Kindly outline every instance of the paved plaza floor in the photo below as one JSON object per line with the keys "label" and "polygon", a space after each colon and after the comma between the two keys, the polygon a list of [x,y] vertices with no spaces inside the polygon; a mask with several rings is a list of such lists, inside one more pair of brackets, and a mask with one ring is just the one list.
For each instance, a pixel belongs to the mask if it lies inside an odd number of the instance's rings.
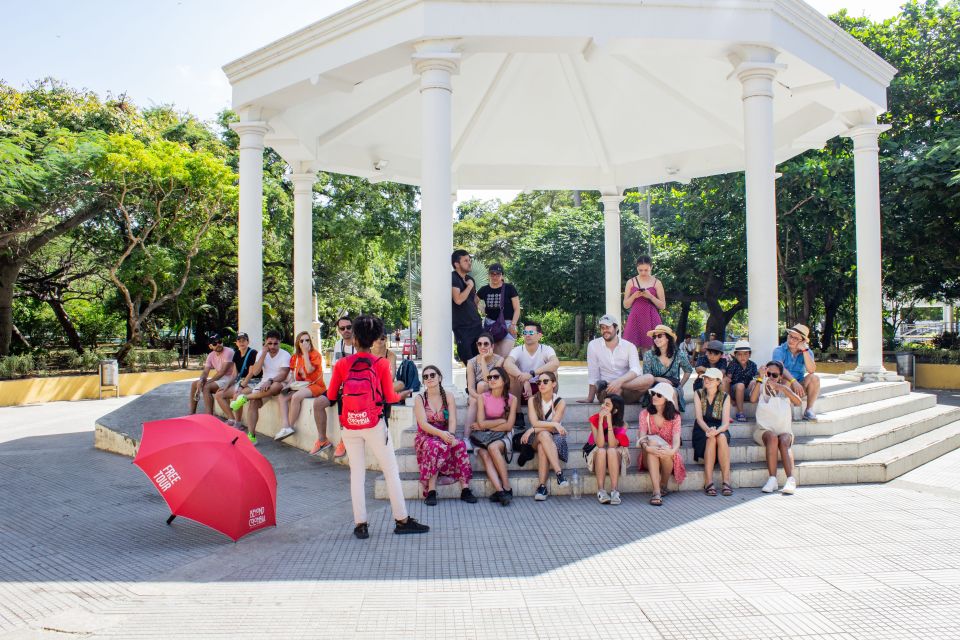
{"label": "paved plaza floor", "polygon": [[[592,498],[517,499],[510,507],[443,501],[436,508],[410,502],[411,513],[434,528],[424,536],[394,536],[388,504],[368,498],[372,537],[364,542],[353,538],[347,469],[267,441],[260,447],[279,475],[278,527],[234,542],[189,520],[164,525],[168,510],[147,479],[128,459],[92,448],[93,420],[127,402],[128,398],[0,409],[0,638],[511,638],[716,638],[841,639],[960,638],[960,450],[942,457],[887,485],[801,487],[795,496],[767,495],[742,489],[728,499],[691,492],[668,495],[662,508],[648,506],[645,495],[626,495],[621,507],[601,506]],[[957,393],[940,400],[960,402]]]}

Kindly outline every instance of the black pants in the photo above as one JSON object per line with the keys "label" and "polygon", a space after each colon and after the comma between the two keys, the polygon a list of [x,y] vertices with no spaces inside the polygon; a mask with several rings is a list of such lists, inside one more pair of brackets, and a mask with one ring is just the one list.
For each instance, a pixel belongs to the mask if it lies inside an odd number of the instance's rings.
{"label": "black pants", "polygon": [[475,327],[467,328],[457,328],[453,329],[454,336],[457,349],[457,358],[466,366],[467,361],[479,354],[476,344],[477,339],[482,331],[482,325],[478,323]]}

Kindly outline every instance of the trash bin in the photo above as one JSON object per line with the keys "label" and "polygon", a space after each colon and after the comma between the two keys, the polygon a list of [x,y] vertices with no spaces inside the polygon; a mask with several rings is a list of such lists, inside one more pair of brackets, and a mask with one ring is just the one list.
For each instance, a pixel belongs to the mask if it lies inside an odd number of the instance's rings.
{"label": "trash bin", "polygon": [[895,354],[896,360],[897,375],[902,376],[906,379],[909,379],[912,384],[914,383],[915,367],[915,357],[913,353],[908,351],[902,351]]}
{"label": "trash bin", "polygon": [[100,360],[99,367],[99,396],[102,400],[102,393],[104,388],[112,388],[116,390],[117,397],[119,397],[119,368],[117,359]]}

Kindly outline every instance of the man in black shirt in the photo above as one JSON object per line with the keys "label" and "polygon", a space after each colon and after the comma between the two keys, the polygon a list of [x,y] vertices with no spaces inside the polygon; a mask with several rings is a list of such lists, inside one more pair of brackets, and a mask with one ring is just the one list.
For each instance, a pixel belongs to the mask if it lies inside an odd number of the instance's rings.
{"label": "man in black shirt", "polygon": [[482,330],[482,325],[477,306],[478,300],[475,281],[469,274],[472,267],[472,259],[468,252],[461,248],[453,252],[451,260],[453,268],[452,277],[452,328],[457,348],[457,356],[464,364],[478,353],[476,345],[476,341]]}
{"label": "man in black shirt", "polygon": [[[503,266],[499,263],[493,263],[488,268],[490,284],[480,288],[477,294],[480,300],[484,305],[483,329],[492,332],[496,340],[494,350],[497,354],[505,358],[509,356],[515,345],[516,338],[518,333],[517,329],[520,313],[520,304],[518,292],[512,284],[505,282],[503,275]],[[499,321],[501,308],[508,333],[500,338],[491,327]]]}

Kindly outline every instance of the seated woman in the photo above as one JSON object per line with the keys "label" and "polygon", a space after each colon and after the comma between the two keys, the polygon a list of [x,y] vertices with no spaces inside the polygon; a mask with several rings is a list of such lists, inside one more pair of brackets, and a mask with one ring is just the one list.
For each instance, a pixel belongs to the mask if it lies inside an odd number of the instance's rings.
{"label": "seated woman", "polygon": [[732,496],[733,490],[730,481],[730,396],[721,389],[722,372],[715,368],[707,368],[703,375],[704,386],[694,394],[695,414],[695,423],[692,435],[695,461],[704,460],[704,491],[709,496],[717,496],[717,491],[712,479],[715,463],[719,461],[722,478],[721,492],[725,496]]}
{"label": "seated woman", "polygon": [[638,446],[643,451],[640,463],[641,471],[645,465],[649,472],[653,489],[650,505],[662,506],[671,471],[678,486],[682,484],[686,476],[686,470],[679,450],[681,442],[681,417],[677,406],[676,391],[670,384],[660,382],[650,390],[651,401],[649,406],[641,412],[639,420]]}
{"label": "seated woman", "polygon": [[784,383],[784,374],[783,365],[776,361],[771,361],[766,366],[761,368],[761,381],[752,391],[750,401],[757,403],[757,428],[754,434],[754,441],[766,449],[766,459],[769,478],[761,490],[765,493],[773,493],[779,488],[776,474],[777,456],[779,452],[787,479],[782,492],[789,495],[795,492],[797,483],[794,471],[794,461],[791,449],[794,439],[792,428],[792,406],[799,406],[802,402],[800,397],[790,386]]}
{"label": "seated woman", "polygon": [[323,361],[321,353],[314,347],[309,332],[303,331],[296,336],[295,343],[296,353],[290,358],[290,370],[294,375],[294,381],[284,393],[279,394],[277,398],[279,405],[282,426],[273,439],[281,441],[296,433],[295,427],[301,410],[301,406],[304,399],[317,397],[327,391],[323,379]]}
{"label": "seated woman", "polygon": [[[604,398],[599,412],[588,419],[592,429],[585,448],[595,445],[589,452],[587,458],[587,468],[593,471],[597,480],[598,490],[597,499],[602,504],[620,505],[621,501],[618,485],[620,476],[624,474],[630,461],[629,444],[624,417],[624,400],[619,394],[609,394]],[[611,490],[609,494],[605,491],[605,478],[608,473],[610,477]]]}
{"label": "seated woman", "polygon": [[517,415],[517,398],[508,392],[508,379],[506,371],[500,366],[496,366],[487,374],[486,381],[489,389],[481,394],[477,406],[477,419],[471,427],[471,440],[478,453],[488,478],[495,490],[490,496],[491,502],[498,502],[503,506],[508,506],[512,500],[513,492],[509,480],[507,468],[506,453],[510,443],[510,437]]}
{"label": "seated woman", "polygon": [[424,392],[416,396],[414,402],[414,412],[418,426],[415,438],[415,449],[426,505],[433,506],[437,504],[436,478],[441,474],[461,483],[460,499],[471,504],[478,502],[469,487],[472,471],[465,443],[456,438],[457,419],[455,398],[452,393],[443,389],[441,372],[435,365],[426,365],[422,377],[426,388]]}
{"label": "seated woman", "polygon": [[677,389],[678,409],[682,415],[685,408],[683,389],[693,370],[692,366],[682,350],[676,346],[676,336],[672,329],[662,324],[647,333],[653,340],[653,347],[644,353],[644,372],[653,375],[656,383],[664,382],[669,384]]}
{"label": "seated woman", "polygon": [[405,384],[401,381],[397,379],[397,370],[398,366],[396,353],[388,348],[387,337],[385,334],[376,341],[371,349],[371,353],[376,356],[386,358],[389,364],[393,380],[393,386],[394,390],[403,402],[415,392],[411,389],[407,389]]}
{"label": "seated woman", "polygon": [[496,367],[504,365],[504,358],[494,352],[494,341],[492,335],[487,332],[482,332],[477,339],[476,344],[479,354],[466,362],[466,388],[469,396],[468,400],[467,419],[465,424],[464,439],[467,443],[468,451],[473,449],[470,439],[470,430],[477,418],[477,408],[481,395],[489,389],[486,380],[487,375]]}
{"label": "seated woman", "polygon": [[528,414],[531,426],[523,433],[520,440],[523,445],[531,445],[537,456],[539,485],[534,497],[535,501],[545,501],[548,495],[546,486],[548,471],[552,468],[556,476],[557,485],[563,487],[569,484],[564,477],[560,461],[566,463],[568,459],[568,447],[566,439],[566,430],[561,423],[566,408],[564,400],[556,395],[557,387],[557,378],[553,372],[540,373],[537,383],[539,391],[528,400]]}

